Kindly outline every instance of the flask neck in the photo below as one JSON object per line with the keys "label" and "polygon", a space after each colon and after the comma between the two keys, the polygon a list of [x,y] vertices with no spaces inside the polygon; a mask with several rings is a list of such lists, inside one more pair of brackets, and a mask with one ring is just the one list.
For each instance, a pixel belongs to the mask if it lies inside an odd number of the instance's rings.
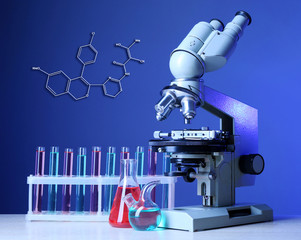
{"label": "flask neck", "polygon": [[154,187],[158,184],[159,184],[160,181],[154,181],[147,183],[143,188],[141,194],[142,197],[142,201],[152,201],[151,198],[151,193]]}
{"label": "flask neck", "polygon": [[137,160],[135,159],[121,159],[120,164],[120,177],[119,186],[126,187],[137,187],[139,186],[137,180]]}

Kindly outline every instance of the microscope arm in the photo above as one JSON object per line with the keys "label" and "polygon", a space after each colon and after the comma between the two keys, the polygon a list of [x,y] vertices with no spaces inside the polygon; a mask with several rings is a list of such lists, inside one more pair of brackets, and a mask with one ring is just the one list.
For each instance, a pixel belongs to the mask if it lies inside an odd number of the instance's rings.
{"label": "microscope arm", "polygon": [[[235,187],[244,186],[250,186],[255,184],[255,175],[251,174],[245,174],[241,171],[239,166],[240,160],[240,156],[247,156],[258,153],[258,110],[239,101],[213,89],[206,86],[204,86],[204,93],[205,99],[203,108],[214,115],[220,118],[220,129],[224,131],[229,131],[230,135],[234,136],[235,147],[233,171],[235,171],[234,178]],[[263,165],[261,171],[263,170]]]}

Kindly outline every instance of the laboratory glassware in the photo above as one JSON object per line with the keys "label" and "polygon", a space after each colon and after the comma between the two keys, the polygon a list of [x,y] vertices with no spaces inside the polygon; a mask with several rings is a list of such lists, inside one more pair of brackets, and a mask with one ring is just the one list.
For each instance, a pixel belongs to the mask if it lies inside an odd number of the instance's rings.
{"label": "laboratory glassware", "polygon": [[[77,176],[80,177],[85,177],[86,175],[86,148],[84,147],[79,147],[78,151],[77,160]],[[76,211],[78,212],[82,212],[84,211],[84,207],[85,189],[85,185],[77,185],[76,188]]]}
{"label": "laboratory glassware", "polygon": [[144,159],[144,147],[142,146],[137,146],[135,154],[135,158],[137,161],[138,166],[137,171],[137,176],[143,176]]}
{"label": "laboratory glassware", "polygon": [[[163,175],[165,175],[172,171],[172,165],[170,161],[170,153],[165,153],[167,152],[163,153]],[[168,186],[167,184],[163,184],[162,189],[162,208],[168,208],[169,195],[169,191]]]}
{"label": "laboratory glassware", "polygon": [[[135,154],[135,158],[137,161],[137,176],[141,176],[142,178],[143,174],[144,160],[144,147],[142,146],[137,146]],[[140,187],[142,190],[142,186],[140,183]]]}
{"label": "laboratory glassware", "polygon": [[125,204],[123,199],[126,194],[131,193],[133,197],[138,201],[140,193],[140,188],[137,181],[136,175],[137,159],[122,159],[120,163],[120,178],[118,186],[110,214],[109,219],[110,226],[124,228],[131,227],[128,217],[128,212],[129,214],[128,208]]}
{"label": "laboratory glassware", "polygon": [[[115,175],[115,167],[116,155],[115,151],[116,151],[115,147],[109,146],[107,151],[106,162],[106,171],[105,175],[106,177]],[[103,207],[103,211],[105,214],[109,214],[111,210],[112,205],[114,196],[114,186],[112,185],[104,185],[104,196]]]}
{"label": "laboratory glassware", "polygon": [[[101,164],[101,147],[97,146],[93,146],[95,147],[92,147],[92,153],[91,172],[91,176],[97,177],[100,176]],[[92,213],[96,213],[98,210],[98,194],[99,188],[98,190],[98,185],[91,185],[90,194],[90,212]]]}
{"label": "laboratory glassware", "polygon": [[129,147],[123,147],[121,148],[120,159],[129,159],[130,157]]}
{"label": "laboratory glassware", "polygon": [[[59,147],[57,146],[52,146],[50,150],[49,170],[49,176],[53,176],[57,177],[58,175],[59,155]],[[57,184],[52,184],[48,185],[48,197],[47,210],[50,212],[56,211],[57,203],[57,188],[58,188]]]}
{"label": "laboratory glassware", "polygon": [[[72,177],[73,161],[73,149],[69,148],[66,148],[64,154],[64,161],[63,176],[68,177]],[[63,185],[62,188],[62,209],[63,213],[66,213],[70,211],[71,205],[71,195],[72,185]]]}
{"label": "laboratory glassware", "polygon": [[158,205],[151,200],[151,192],[156,185],[159,184],[159,181],[153,181],[146,184],[141,191],[141,193],[138,201],[135,201],[135,199],[131,193],[127,194],[123,199],[129,209],[129,221],[131,225],[135,230],[148,231],[155,229],[160,223],[161,219],[161,211]]}
{"label": "laboratory glassware", "polygon": [[[45,156],[45,148],[43,147],[37,147],[36,153],[35,164],[35,176],[43,176],[44,174]],[[43,185],[41,184],[37,184],[34,188],[34,213],[40,213],[42,210],[42,205],[43,189]]]}
{"label": "laboratory glassware", "polygon": [[[157,158],[157,152],[153,151],[151,145],[148,150],[148,175],[152,175],[150,176],[156,175]],[[151,196],[152,196],[152,200],[155,201],[155,191],[156,190],[152,191]]]}

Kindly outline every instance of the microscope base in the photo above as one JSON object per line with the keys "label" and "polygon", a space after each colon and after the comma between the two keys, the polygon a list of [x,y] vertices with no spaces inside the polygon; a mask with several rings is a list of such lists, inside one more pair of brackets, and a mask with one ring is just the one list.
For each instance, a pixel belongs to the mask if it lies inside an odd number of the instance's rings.
{"label": "microscope base", "polygon": [[162,219],[159,227],[181,230],[186,230],[191,232],[204,230],[239,225],[262,222],[269,221],[273,221],[273,210],[265,204],[261,204],[255,205],[249,204],[251,205],[236,205],[225,207],[209,207],[197,206],[179,207],[172,210],[162,210]]}

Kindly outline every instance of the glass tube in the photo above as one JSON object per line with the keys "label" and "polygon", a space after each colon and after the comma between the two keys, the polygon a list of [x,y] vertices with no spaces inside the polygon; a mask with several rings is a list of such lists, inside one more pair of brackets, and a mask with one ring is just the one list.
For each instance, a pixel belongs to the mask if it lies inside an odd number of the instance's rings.
{"label": "glass tube", "polygon": [[[43,147],[37,147],[36,153],[35,164],[35,176],[43,176],[44,174],[45,155],[45,148]],[[41,184],[37,184],[34,188],[34,213],[38,213],[42,212],[42,205],[43,189],[43,185]]]}
{"label": "glass tube", "polygon": [[[137,161],[138,166],[137,167],[137,176],[141,176],[142,178],[143,174],[144,160],[144,147],[142,146],[137,146],[135,154],[135,158]],[[142,185],[140,185],[141,190],[142,189]]]}
{"label": "glass tube", "polygon": [[[157,152],[153,151],[151,145],[148,150],[148,175],[152,175],[150,176],[156,175],[157,156]],[[155,189],[154,189],[151,194],[152,195],[152,199],[155,203]]]}
{"label": "glass tube", "polygon": [[[163,175],[166,175],[164,174],[172,171],[172,164],[170,162],[170,154],[168,153],[163,153]],[[169,194],[168,190],[168,186],[167,184],[163,184],[162,193],[162,208],[168,208],[168,203],[169,197],[168,199]]]}
{"label": "glass tube", "polygon": [[[106,171],[105,176],[114,176],[115,174],[115,165],[116,155],[115,151],[116,151],[115,147],[109,146],[111,147],[108,147],[106,159]],[[105,214],[109,214],[111,210],[112,205],[114,196],[114,186],[112,185],[105,185],[104,188],[104,194],[103,211]]]}
{"label": "glass tube", "polygon": [[[64,154],[64,161],[63,176],[67,176],[70,177],[72,176],[73,160],[73,149],[69,148],[66,148]],[[69,212],[71,207],[71,195],[72,185],[63,185],[62,188],[62,211],[65,212]]]}
{"label": "glass tube", "polygon": [[[81,147],[78,149],[77,162],[77,176],[80,177],[85,177],[86,175],[86,149],[85,147]],[[82,212],[84,211],[84,207],[85,189],[85,185],[77,185],[76,188],[76,212]]]}
{"label": "glass tube", "polygon": [[142,146],[137,146],[135,154],[135,157],[138,163],[137,162],[138,166],[137,171],[137,176],[143,176],[144,159],[144,147]]}
{"label": "glass tube", "polygon": [[[91,172],[91,176],[95,176],[96,177],[100,176],[101,164],[101,147],[97,146],[93,146],[95,147],[92,147],[92,153]],[[92,213],[96,213],[98,210],[98,185],[91,185],[90,196],[90,212]]]}
{"label": "glass tube", "polygon": [[122,147],[121,150],[120,157],[121,161],[123,159],[129,159],[130,157],[129,147]]}
{"label": "glass tube", "polygon": [[[58,176],[58,172],[59,156],[59,147],[55,146],[52,146],[50,150],[49,170],[49,176]],[[56,211],[57,201],[57,188],[58,188],[57,184],[52,184],[48,185],[48,199],[47,210],[51,212]]]}

